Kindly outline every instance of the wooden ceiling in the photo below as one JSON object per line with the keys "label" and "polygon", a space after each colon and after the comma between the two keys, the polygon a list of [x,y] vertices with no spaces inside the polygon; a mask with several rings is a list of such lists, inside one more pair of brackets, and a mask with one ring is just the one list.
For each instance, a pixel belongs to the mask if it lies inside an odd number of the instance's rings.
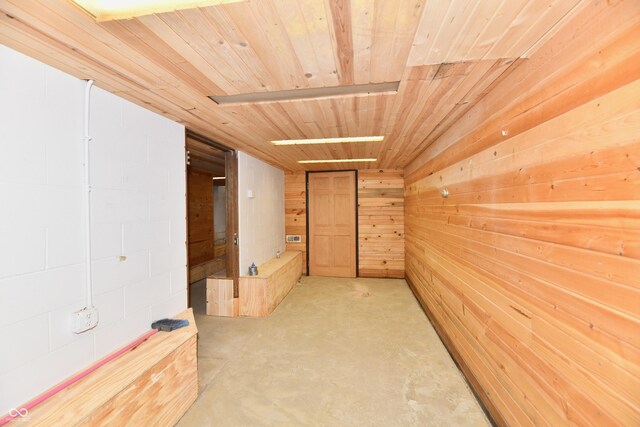
{"label": "wooden ceiling", "polygon": [[[195,132],[288,170],[367,168],[402,168],[432,143],[486,93],[551,35],[589,0],[256,0],[99,23],[69,0],[0,0],[0,42],[83,79],[95,79],[96,85],[184,124]],[[207,96],[387,82],[400,81],[398,94],[376,94],[252,104],[218,105]],[[361,136],[384,135],[384,142],[303,146],[273,146],[269,141],[276,139]],[[298,164],[297,160],[354,158],[375,157],[378,162],[307,165]]]}

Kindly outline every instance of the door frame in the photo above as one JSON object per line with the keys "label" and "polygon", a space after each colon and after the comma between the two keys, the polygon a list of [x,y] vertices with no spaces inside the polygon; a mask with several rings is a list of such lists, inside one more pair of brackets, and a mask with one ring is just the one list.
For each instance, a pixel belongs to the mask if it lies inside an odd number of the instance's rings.
{"label": "door frame", "polygon": [[356,278],[359,277],[359,211],[358,186],[358,169],[345,169],[343,170],[323,170],[305,171],[305,202],[306,210],[305,208],[306,218],[306,265],[307,277],[309,274],[310,244],[309,235],[310,237],[309,210],[309,175],[313,173],[326,173],[349,172],[354,172],[355,180],[354,184],[355,186],[355,249],[356,274]]}
{"label": "door frame", "polygon": [[[234,298],[238,298],[239,264],[238,217],[238,155],[237,151],[201,135],[187,128],[185,134],[185,141],[187,137],[198,141],[215,148],[225,153],[225,188],[226,210],[226,238],[227,242],[226,247],[226,276],[234,281]],[[185,182],[185,202],[187,206],[187,216],[185,219],[187,230],[187,238],[185,243],[187,254],[187,287],[189,290],[190,282],[188,224],[188,182]],[[187,297],[188,307],[191,307],[190,293],[188,290]],[[186,179],[188,179],[187,166],[185,164],[185,169]],[[185,143],[185,152],[188,151]]]}

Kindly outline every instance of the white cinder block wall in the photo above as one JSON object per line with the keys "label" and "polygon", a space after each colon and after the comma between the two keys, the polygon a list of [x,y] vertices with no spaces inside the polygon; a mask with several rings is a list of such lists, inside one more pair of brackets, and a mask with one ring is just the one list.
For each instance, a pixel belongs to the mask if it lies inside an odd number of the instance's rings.
{"label": "white cinder block wall", "polygon": [[71,313],[85,306],[85,267],[82,168],[83,155],[82,122],[85,82],[77,79],[0,45],[0,338],[0,415],[29,400],[62,380],[149,330],[152,320],[172,316],[186,308],[186,293],[184,127],[97,88],[93,88],[91,106],[93,209],[92,246],[94,289],[94,305],[99,309],[100,323],[95,329],[77,336],[70,331],[69,321]]}
{"label": "white cinder block wall", "polygon": [[[239,241],[239,263],[240,275],[248,275],[248,269],[252,262],[258,265],[275,257],[277,251],[284,252],[285,238],[284,181],[284,172],[244,153],[239,151],[238,155]],[[249,198],[247,194],[249,190],[253,190],[254,198]]]}

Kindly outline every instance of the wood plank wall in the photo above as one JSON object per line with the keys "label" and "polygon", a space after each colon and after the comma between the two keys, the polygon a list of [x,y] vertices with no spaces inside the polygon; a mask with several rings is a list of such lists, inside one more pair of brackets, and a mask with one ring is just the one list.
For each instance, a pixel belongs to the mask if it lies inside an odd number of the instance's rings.
{"label": "wood plank wall", "polygon": [[187,187],[188,197],[188,220],[189,264],[190,268],[214,259],[215,255],[214,244],[214,231],[213,226],[214,222],[213,199],[213,181],[211,175],[194,171],[189,168],[188,175]]}
{"label": "wood plank wall", "polygon": [[[404,198],[403,194],[404,182],[402,170],[359,170],[358,175],[358,189],[359,269],[361,277],[387,277],[400,278],[404,277]],[[305,172],[285,172],[285,234],[299,234],[302,238],[302,243],[286,244],[286,250],[294,250],[303,252],[303,268],[306,275],[306,205]]]}
{"label": "wood plank wall", "polygon": [[[406,272],[408,281],[468,378],[499,425],[640,425],[640,26],[638,2],[591,2],[580,15],[500,83],[405,170],[406,234]],[[440,191],[446,187],[451,195],[442,199]]]}
{"label": "wood plank wall", "polygon": [[358,175],[358,216],[359,238],[359,276],[364,277],[379,277],[404,278],[404,183],[403,172],[395,170],[359,170]]}
{"label": "wood plank wall", "polygon": [[287,251],[301,251],[303,260],[303,274],[307,274],[306,230],[306,179],[305,172],[297,172],[285,171],[285,234],[300,235],[302,240],[300,243],[286,243],[285,247]]}

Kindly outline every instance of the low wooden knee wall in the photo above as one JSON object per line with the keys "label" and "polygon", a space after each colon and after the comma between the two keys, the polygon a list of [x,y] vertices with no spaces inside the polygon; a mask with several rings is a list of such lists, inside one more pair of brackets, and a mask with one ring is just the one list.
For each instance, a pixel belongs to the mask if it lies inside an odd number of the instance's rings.
{"label": "low wooden knee wall", "polygon": [[189,326],[170,332],[158,332],[136,347],[84,377],[32,409],[29,413],[26,425],[53,426],[171,426],[176,423],[196,399],[198,392],[197,363],[197,330],[191,309],[175,317],[189,320]]}
{"label": "low wooden knee wall", "polygon": [[241,276],[239,280],[239,316],[263,317],[272,312],[291,290],[302,274],[302,254],[298,251],[288,251],[281,254],[280,258],[275,258],[259,266],[257,276]]}

